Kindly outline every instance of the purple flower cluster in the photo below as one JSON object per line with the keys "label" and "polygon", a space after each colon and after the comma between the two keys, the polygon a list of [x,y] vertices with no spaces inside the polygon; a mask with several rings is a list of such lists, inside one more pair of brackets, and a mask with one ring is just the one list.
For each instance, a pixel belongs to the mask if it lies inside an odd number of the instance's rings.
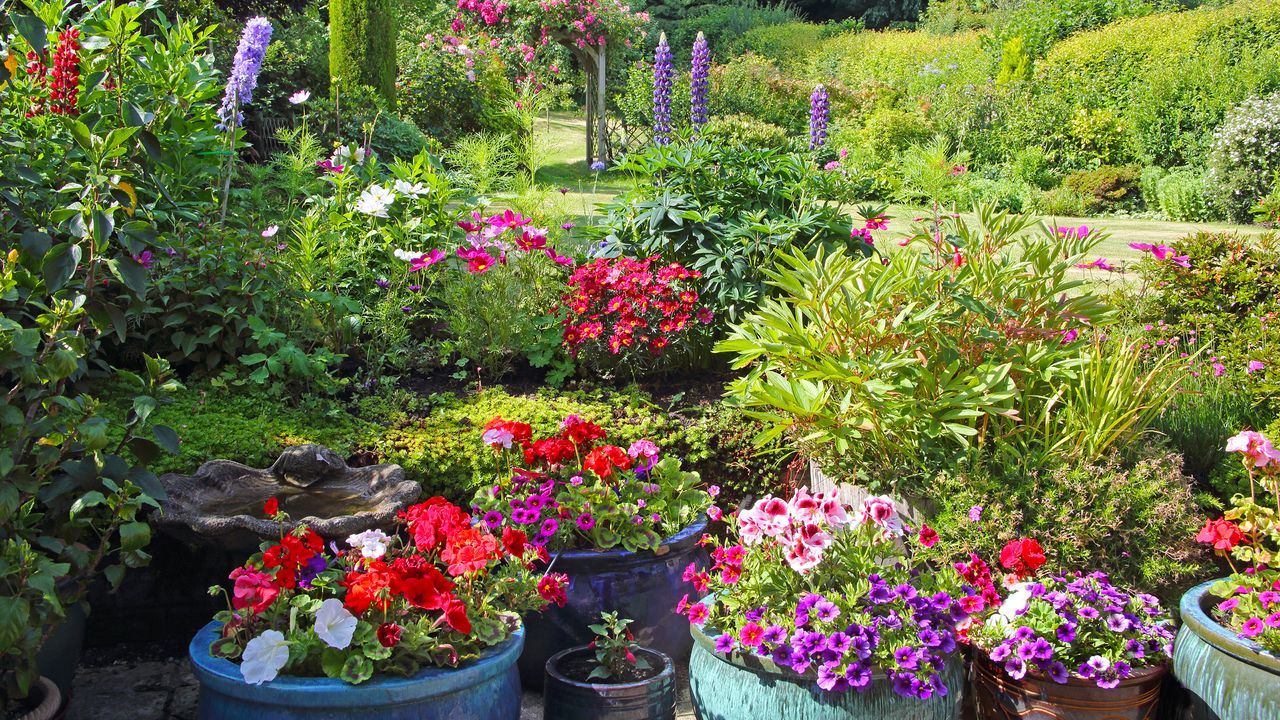
{"label": "purple flower cluster", "polygon": [[709,45],[702,32],[699,32],[693,46],[691,64],[691,109],[690,122],[694,132],[700,131],[702,125],[706,124],[709,118],[709,101],[708,97],[709,83],[710,53]]}
{"label": "purple flower cluster", "polygon": [[[946,658],[957,649],[956,625],[968,617],[948,593],[923,594],[907,582],[891,587],[882,577],[870,574],[871,593],[857,601],[849,614],[841,610],[842,599],[810,593],[800,598],[792,618],[775,614],[773,623],[766,622],[767,607],[749,612],[737,636],[725,632],[716,638],[716,652],[729,653],[736,649],[768,658],[775,664],[801,674],[816,670],[817,685],[827,692],[865,691],[871,684],[874,668],[885,668],[895,694],[907,697],[928,698],[949,693],[939,674],[945,668]],[[859,621],[848,621],[855,613]]]}
{"label": "purple flower cluster", "polygon": [[251,102],[253,92],[256,87],[264,56],[272,34],[272,26],[268,19],[263,17],[256,17],[249,20],[245,25],[229,76],[223,101],[218,113],[221,122],[218,129],[233,129],[243,124],[243,114],[241,110]]}
{"label": "purple flower cluster", "polygon": [[824,85],[818,84],[814,90],[810,99],[811,104],[810,123],[810,140],[809,149],[814,150],[824,145],[826,141],[829,116],[829,97]]}
{"label": "purple flower cluster", "polygon": [[655,61],[653,71],[654,86],[653,99],[654,142],[658,145],[666,145],[670,143],[671,123],[671,98],[674,73],[671,51],[664,32],[660,37],[655,53]]}
{"label": "purple flower cluster", "polygon": [[[511,510],[509,516],[512,523],[518,526],[529,526],[523,528],[529,536],[529,542],[536,546],[543,546],[553,538],[559,529],[559,522],[557,518],[559,504],[554,495],[556,491],[556,483],[554,479],[539,479],[527,476],[517,475],[512,480],[516,494],[508,500]],[[501,523],[502,513],[491,511],[485,515],[485,522],[492,529]],[[490,516],[495,516],[496,525],[490,523]],[[579,517],[578,526],[583,526],[583,519]],[[588,527],[595,525],[593,519]]]}
{"label": "purple flower cluster", "polygon": [[[1003,666],[1006,674],[1017,681],[1034,669],[1057,683],[1065,684],[1072,674],[1095,682],[1099,688],[1112,689],[1133,673],[1133,667],[1158,664],[1172,655],[1173,632],[1171,619],[1155,597],[1147,594],[1130,595],[1112,586],[1102,573],[1069,579],[1060,577],[1025,586],[1023,599],[1015,592],[1000,612],[1009,624],[1000,626],[1003,639],[988,650],[989,659]],[[1091,639],[1087,647],[1074,645],[1081,635]]]}

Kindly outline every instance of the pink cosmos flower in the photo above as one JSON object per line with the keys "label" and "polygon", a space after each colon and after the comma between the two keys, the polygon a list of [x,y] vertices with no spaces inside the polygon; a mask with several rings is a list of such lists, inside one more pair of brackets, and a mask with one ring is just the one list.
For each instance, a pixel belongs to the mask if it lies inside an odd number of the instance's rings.
{"label": "pink cosmos flower", "polygon": [[489,253],[479,249],[471,248],[467,249],[459,248],[456,253],[458,257],[467,260],[469,273],[478,274],[482,274],[491,268],[497,262]]}
{"label": "pink cosmos flower", "polygon": [[410,259],[410,272],[414,272],[422,270],[440,261],[445,257],[445,253],[439,249],[434,249],[426,253]]}
{"label": "pink cosmos flower", "polygon": [[1118,270],[1117,268],[1109,264],[1105,258],[1099,258],[1091,262],[1087,263],[1076,264],[1075,267],[1081,269],[1096,269],[1113,272]]}
{"label": "pink cosmos flower", "polygon": [[1074,328],[1064,332],[1063,331],[1060,343],[1064,345],[1072,342],[1077,339],[1080,331]]}
{"label": "pink cosmos flower", "polygon": [[1076,237],[1080,239],[1086,238],[1090,233],[1090,227],[1083,225],[1077,228],[1071,227],[1056,227],[1056,234],[1061,238],[1069,237]]}
{"label": "pink cosmos flower", "polygon": [[1275,464],[1280,464],[1280,451],[1275,448],[1271,441],[1262,434],[1255,431],[1246,430],[1239,433],[1228,440],[1225,448],[1226,452],[1238,452],[1252,460],[1253,467],[1260,468]]}

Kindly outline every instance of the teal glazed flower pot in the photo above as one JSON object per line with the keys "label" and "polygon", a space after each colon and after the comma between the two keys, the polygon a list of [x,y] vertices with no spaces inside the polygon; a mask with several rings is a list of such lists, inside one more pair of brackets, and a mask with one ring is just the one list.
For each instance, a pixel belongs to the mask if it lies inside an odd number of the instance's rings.
{"label": "teal glazed flower pot", "polygon": [[949,695],[922,700],[896,695],[882,673],[877,672],[870,688],[865,692],[828,693],[819,689],[813,674],[801,675],[782,669],[761,658],[727,658],[714,652],[714,641],[694,626],[691,631],[694,643],[689,663],[690,692],[698,720],[739,720],[746,718],[799,720],[957,720],[961,715],[961,705],[965,687],[963,663],[958,656],[942,675]]}
{"label": "teal glazed flower pot", "polygon": [[524,629],[518,630],[510,640],[485,651],[477,661],[453,669],[427,668],[410,678],[382,677],[354,686],[337,679],[283,676],[261,685],[245,684],[236,663],[209,655],[209,645],[218,637],[219,623],[207,624],[190,642],[189,653],[200,686],[198,720],[408,720],[519,720],[521,689],[515,663],[524,644]]}
{"label": "teal glazed flower pot", "polygon": [[622,550],[561,552],[553,561],[551,571],[564,573],[569,577],[564,608],[551,604],[545,610],[525,616],[526,644],[519,662],[521,680],[525,689],[542,689],[547,659],[558,652],[590,642],[593,636],[587,625],[598,622],[601,612],[617,611],[620,617],[631,619],[636,642],[679,661],[687,658],[692,644],[687,617],[673,612],[680,598],[693,588],[682,580],[683,571],[692,561],[705,568],[708,556],[698,542],[706,528],[706,519],[701,519],[668,539],[656,552],[631,552]]}
{"label": "teal glazed flower pot", "polygon": [[1176,638],[1173,662],[1174,674],[1191,696],[1189,720],[1261,720],[1265,718],[1280,718],[1280,658],[1262,651],[1257,645],[1243,639],[1211,618],[1208,611],[1217,603],[1208,590],[1216,581],[1209,581],[1191,589],[1182,596],[1180,603],[1182,626]]}

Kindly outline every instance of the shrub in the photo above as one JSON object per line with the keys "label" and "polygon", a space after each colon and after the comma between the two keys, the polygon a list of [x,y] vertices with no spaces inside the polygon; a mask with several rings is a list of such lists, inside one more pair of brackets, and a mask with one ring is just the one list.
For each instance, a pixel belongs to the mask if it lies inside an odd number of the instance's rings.
{"label": "shrub", "polygon": [[[945,557],[966,561],[971,551],[988,558],[997,557],[1004,544],[1021,536],[1033,537],[1044,547],[1050,568],[1057,571],[1085,568],[1106,572],[1117,584],[1146,588],[1166,596],[1176,595],[1190,582],[1210,569],[1191,538],[1203,521],[1176,453],[1149,451],[1130,465],[1111,457],[1087,465],[1062,465],[1026,472],[1016,465],[963,468],[935,476],[923,505],[942,539],[936,549]],[[980,508],[979,520],[972,522],[968,515],[975,506]]]}
{"label": "shrub", "polygon": [[1275,174],[1280,168],[1280,92],[1269,96],[1250,98],[1228,113],[1222,124],[1215,132],[1209,156],[1210,173],[1208,182],[1214,188],[1218,202],[1232,221],[1246,222],[1252,219],[1252,207],[1270,192]]}
{"label": "shrub", "polygon": [[1160,203],[1157,191],[1159,181],[1168,175],[1169,171],[1158,166],[1147,166],[1142,169],[1139,180],[1140,189],[1144,205],[1148,208],[1154,210],[1160,210]]}
{"label": "shrub", "polygon": [[731,115],[712,117],[702,129],[701,134],[708,142],[755,148],[771,148],[784,147],[788,141],[787,131],[782,127],[761,121],[752,116],[735,114]]}
{"label": "shrub", "polygon": [[255,95],[255,105],[261,110],[267,109],[276,116],[288,116],[297,109],[287,99],[298,90],[307,90],[316,98],[328,98],[330,85],[328,30],[320,16],[319,10],[313,6],[302,12],[288,14],[273,23],[275,29],[265,55]]}
{"label": "shrub", "polygon": [[516,101],[515,93],[500,62],[483,47],[473,49],[455,40],[429,35],[418,44],[404,43],[400,49],[401,66],[396,85],[400,112],[425,132],[443,143],[449,143],[464,135],[484,131],[513,134],[519,129],[512,112]]}
{"label": "shrub", "polygon": [[1146,0],[1025,0],[1012,5],[1011,9],[997,16],[996,29],[1001,38],[1023,38],[1029,51],[1035,56],[1041,56],[1057,41],[1084,29],[1105,26],[1121,18],[1150,15],[1162,5],[1168,6],[1174,3]]}
{"label": "shrub", "polygon": [[1209,202],[1207,182],[1204,172],[1196,168],[1178,168],[1170,171],[1156,182],[1155,192],[1158,204],[1148,206],[1154,208],[1158,207],[1162,214],[1171,220],[1187,222],[1197,222],[1219,219],[1218,214]]}
{"label": "shrub", "polygon": [[345,109],[337,140],[341,141],[358,140],[361,146],[370,148],[381,158],[387,161],[411,158],[434,144],[413,122],[388,110],[378,110],[379,104],[373,102],[374,94],[370,88],[352,88],[343,102]]}
{"label": "shrub", "polygon": [[1062,187],[1084,199],[1086,214],[1093,214],[1100,211],[1135,210],[1141,205],[1141,194],[1139,182],[1141,171],[1137,166],[1116,167],[1104,165],[1094,170],[1073,172],[1065,177]]}
{"label": "shrub", "polygon": [[1041,190],[1046,190],[1057,184],[1053,166],[1047,153],[1041,148],[1034,146],[1028,146],[1017,151],[1009,161],[1008,168],[1013,177],[1022,182]]}
{"label": "shrub", "polygon": [[727,3],[708,3],[690,13],[673,31],[671,41],[674,47],[691,47],[698,32],[703,32],[713,51],[727,57],[731,48],[737,49],[737,41],[753,29],[775,25],[800,24],[801,16],[790,3],[767,4],[758,0],[735,0]]}
{"label": "shrub", "polygon": [[1090,201],[1077,192],[1066,187],[1057,187],[1044,192],[1034,203],[1036,211],[1044,215],[1059,217],[1078,217],[1086,215],[1086,208]]}
{"label": "shrub", "polygon": [[394,105],[396,98],[396,42],[395,21],[391,0],[332,0],[329,6],[330,24],[330,74],[340,86],[368,86],[374,88],[386,102]]}
{"label": "shrub", "polygon": [[[826,34],[824,26],[811,23],[794,22],[754,27],[736,38],[730,38],[730,46],[728,50],[733,54],[752,53],[771,60],[784,68],[800,67],[807,61],[808,57],[820,44]],[[731,53],[723,53],[727,58]]]}
{"label": "shrub", "polygon": [[[750,116],[758,120],[783,127],[794,134],[803,131],[807,126],[808,97],[814,88],[809,83],[785,76],[773,61],[754,55],[748,54],[712,68],[710,103],[712,117],[737,114]],[[837,106],[839,92],[835,91],[832,104]],[[833,108],[833,115],[841,112]],[[834,93],[829,86],[829,96]]]}

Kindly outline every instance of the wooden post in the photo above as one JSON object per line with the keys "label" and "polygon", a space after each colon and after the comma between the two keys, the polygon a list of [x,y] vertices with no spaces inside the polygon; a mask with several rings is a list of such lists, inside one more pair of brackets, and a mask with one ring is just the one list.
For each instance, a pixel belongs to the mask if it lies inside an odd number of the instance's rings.
{"label": "wooden post", "polygon": [[597,79],[597,107],[596,128],[597,138],[596,145],[598,149],[599,160],[607,163],[612,161],[612,154],[608,139],[607,122],[606,63],[607,51],[603,41],[597,50]]}

